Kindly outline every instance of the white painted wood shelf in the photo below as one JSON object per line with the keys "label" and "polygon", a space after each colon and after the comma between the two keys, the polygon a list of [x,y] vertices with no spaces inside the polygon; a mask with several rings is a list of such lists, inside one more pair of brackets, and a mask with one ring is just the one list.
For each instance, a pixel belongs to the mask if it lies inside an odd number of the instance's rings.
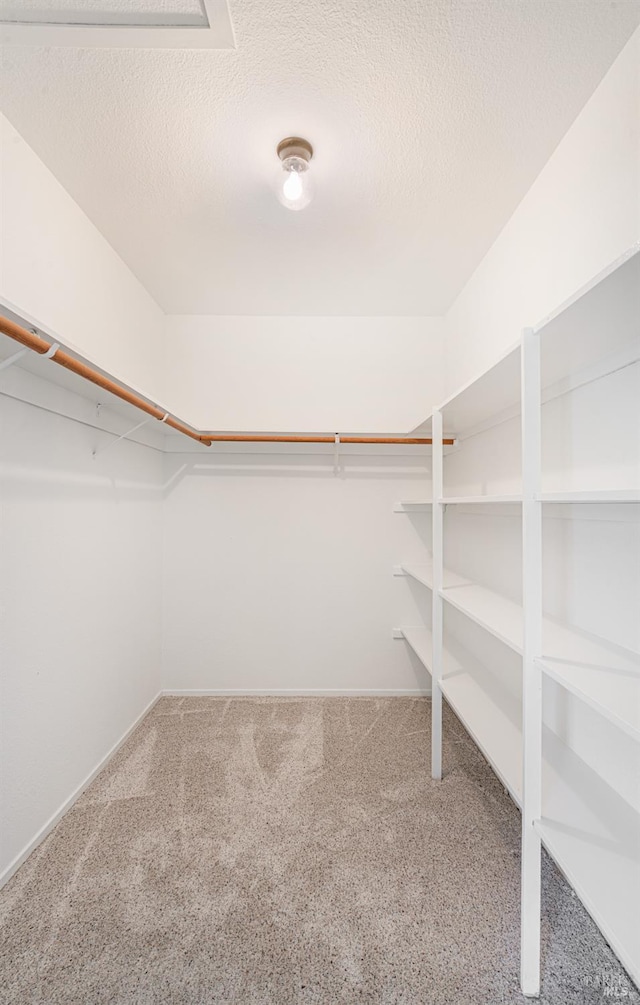
{"label": "white painted wood shelf", "polygon": [[522,806],[522,740],[518,708],[498,683],[492,682],[490,673],[467,650],[457,649],[455,657],[447,647],[443,650],[443,677],[441,683],[442,693],[518,806]]}
{"label": "white painted wood shelf", "polygon": [[[462,580],[462,576],[457,578],[462,581],[456,585],[445,585],[440,592],[443,599],[519,654],[522,654],[523,613],[520,605],[479,584]],[[452,574],[445,571],[444,583],[450,582]]]}
{"label": "white painted wood shelf", "polygon": [[432,506],[432,500],[426,500],[403,500],[395,502],[393,509],[395,513],[405,513],[409,514],[429,511]]}
{"label": "white painted wood shelf", "polygon": [[616,667],[548,659],[542,659],[538,661],[544,673],[588,705],[634,739],[640,742],[640,656],[635,662],[632,656],[619,656]]}
{"label": "white painted wood shelf", "polygon": [[499,494],[497,495],[453,496],[440,498],[438,502],[445,505],[460,505],[464,504],[473,505],[522,504],[522,496],[518,494]]}
{"label": "white painted wood shelf", "polygon": [[[584,381],[640,359],[637,319],[640,312],[640,256],[637,245],[606,269],[533,329],[540,336],[543,349],[541,378],[542,402],[580,385]],[[519,340],[492,365],[447,398],[439,408],[447,433],[459,438],[489,422],[519,415],[521,399],[521,346]],[[412,434],[432,429],[432,415],[412,431]]]}
{"label": "white painted wood shelf", "polygon": [[521,349],[519,340],[491,367],[450,396],[440,407],[445,430],[456,430],[458,435],[482,425],[493,417],[519,408],[520,395]]}
{"label": "white painted wood shelf", "polygon": [[[505,691],[475,657],[461,647],[456,647],[455,655],[450,649],[443,649],[443,666],[442,692],[518,805],[521,805],[522,775],[521,730],[519,725],[517,703],[508,699]],[[432,633],[428,628],[420,626],[404,626],[399,630],[420,661],[431,674],[432,668]]]}
{"label": "white painted wood shelf", "polygon": [[431,673],[432,667],[432,633],[426,627],[418,626],[402,626],[400,631],[407,642],[425,668]]}
{"label": "white painted wood shelf", "polygon": [[[640,722],[640,656],[573,627],[562,624],[548,617],[543,617],[543,658],[539,661],[544,670],[611,720],[616,722],[633,735]],[[523,654],[523,611],[522,606],[479,584],[466,582],[461,577],[445,570],[444,583],[450,582],[440,592],[442,598],[517,653]],[[429,566],[422,566],[424,578],[429,572]],[[607,699],[607,693],[612,690],[615,695]],[[459,580],[459,585],[453,585],[453,579]]]}
{"label": "white painted wood shelf", "polygon": [[[400,566],[403,573],[412,578],[429,589],[433,590],[433,566],[431,562],[423,563],[405,563]],[[446,587],[451,587],[464,585],[468,585],[470,581],[449,570],[444,570],[443,582]]]}
{"label": "white painted wood shelf", "polygon": [[[638,858],[640,843],[640,816],[549,730],[544,728],[544,741],[542,817],[535,825],[543,844],[573,887],[581,891],[585,905],[628,970],[637,977],[637,962],[640,958],[640,928],[637,924],[637,904],[640,897],[640,864]],[[441,685],[443,695],[518,806],[522,805],[522,734],[518,704],[480,662],[461,647],[457,647],[455,656],[446,646],[443,652],[444,674]],[[401,629],[406,640],[426,668],[431,671],[431,632],[425,627],[406,627]]]}
{"label": "white painted wood shelf", "polygon": [[640,816],[593,771],[552,733],[547,728],[544,733],[542,816],[536,826],[545,847],[573,887],[578,891],[585,906],[635,981],[640,979],[640,925],[638,921],[638,904],[640,900]]}
{"label": "white painted wood shelf", "polygon": [[543,503],[573,504],[640,503],[640,489],[611,489],[607,490],[587,490],[577,491],[543,492],[537,497]]}

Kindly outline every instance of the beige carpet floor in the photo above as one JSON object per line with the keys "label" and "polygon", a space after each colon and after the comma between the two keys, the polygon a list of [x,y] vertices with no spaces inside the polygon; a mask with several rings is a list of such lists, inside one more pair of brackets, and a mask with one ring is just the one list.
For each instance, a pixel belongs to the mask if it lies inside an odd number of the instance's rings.
{"label": "beige carpet floor", "polygon": [[[446,712],[445,780],[434,784],[429,775],[429,701],[425,699],[275,699],[164,698],[157,704],[113,760],[0,894],[1,947],[0,1000],[4,1005],[125,1003],[295,1005],[367,1002],[382,1005],[513,1005],[526,1001],[518,991],[519,911],[519,813],[454,716]],[[543,1004],[639,1003],[639,995],[558,871],[545,858]]]}

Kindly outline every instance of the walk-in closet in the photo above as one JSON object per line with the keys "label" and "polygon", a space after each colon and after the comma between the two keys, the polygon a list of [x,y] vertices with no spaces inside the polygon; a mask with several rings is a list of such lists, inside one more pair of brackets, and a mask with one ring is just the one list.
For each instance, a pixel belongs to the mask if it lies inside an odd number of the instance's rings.
{"label": "walk-in closet", "polygon": [[477,0],[366,4],[240,0],[0,0],[0,1005],[331,1005],[364,1002],[374,1005],[597,1005],[640,998],[640,2]]}

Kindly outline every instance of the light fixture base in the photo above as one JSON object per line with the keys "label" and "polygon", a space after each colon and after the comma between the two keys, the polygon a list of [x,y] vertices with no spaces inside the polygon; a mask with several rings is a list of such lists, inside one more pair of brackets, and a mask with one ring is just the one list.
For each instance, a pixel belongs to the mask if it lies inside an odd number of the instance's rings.
{"label": "light fixture base", "polygon": [[305,139],[298,137],[289,137],[281,140],[277,147],[277,153],[279,158],[283,161],[290,157],[298,157],[307,163],[313,158],[313,149],[310,143]]}

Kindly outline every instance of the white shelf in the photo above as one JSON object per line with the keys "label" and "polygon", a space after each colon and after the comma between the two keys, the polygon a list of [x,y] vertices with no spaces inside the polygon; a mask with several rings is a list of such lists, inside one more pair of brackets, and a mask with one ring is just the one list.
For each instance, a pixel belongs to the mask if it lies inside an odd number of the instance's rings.
{"label": "white shelf", "polygon": [[521,375],[520,352],[520,342],[513,346],[492,366],[447,399],[440,407],[443,418],[444,428],[459,433],[482,424],[493,416],[507,411],[520,403],[520,379]]}
{"label": "white shelf", "polygon": [[432,635],[430,630],[425,627],[417,626],[408,626],[400,628],[401,633],[416,655],[425,668],[431,673],[432,667]]}
{"label": "white shelf", "polygon": [[442,679],[441,686],[442,693],[517,804],[521,807],[522,797],[522,756],[520,731],[483,690],[469,674]]}
{"label": "white shelf", "polygon": [[[433,573],[432,564],[430,563],[406,563],[401,565],[402,572],[414,579],[431,590],[433,587]],[[470,580],[464,578],[449,570],[444,569],[443,580],[445,587],[452,587],[468,585]]]}
{"label": "white shelf", "polygon": [[432,572],[432,567],[431,563],[407,563],[400,566],[404,573],[431,590],[433,583]]}
{"label": "white shelf", "polygon": [[403,501],[397,501],[394,505],[394,512],[399,513],[405,513],[426,512],[432,507],[432,500],[405,500]]}
{"label": "white shelf", "polygon": [[[626,503],[635,504],[640,503],[640,489],[610,489],[608,490],[573,490],[541,493],[536,498],[544,503],[572,504],[591,503]],[[475,495],[440,497],[436,503],[447,505],[475,505],[522,504],[522,494],[497,494],[493,495]],[[412,501],[399,501],[394,504],[394,512],[428,511],[433,503],[429,500],[416,500]]]}
{"label": "white shelf", "polygon": [[[541,379],[543,400],[579,384],[583,376],[595,376],[588,373],[594,366],[606,368],[607,359],[615,369],[617,357],[624,353],[626,363],[640,357],[637,320],[640,315],[640,252],[636,247],[615,261],[555,312],[534,328],[542,340]],[[519,341],[491,366],[452,395],[440,406],[445,428],[457,436],[494,418],[518,414],[520,407],[521,385],[521,350]]]}
{"label": "white shelf", "polygon": [[574,888],[608,941],[636,982],[640,980],[640,926],[638,922],[638,903],[640,899],[640,816],[549,730],[544,731],[544,741],[542,820],[536,825],[544,845]]}
{"label": "white shelf", "polygon": [[[552,733],[544,728],[543,816],[536,826],[544,845],[574,888],[613,948],[636,981],[639,977],[640,933],[636,915],[640,889],[640,817]],[[522,737],[518,704],[478,660],[460,646],[454,655],[450,648],[444,649],[444,676],[441,683],[443,695],[518,806],[522,806]],[[431,671],[431,632],[422,626],[401,628],[406,640],[426,668]]]}
{"label": "white shelf", "polygon": [[522,496],[518,494],[504,494],[502,495],[487,495],[442,497],[437,502],[447,505],[453,505],[468,504],[472,505],[483,504],[522,504]]}
{"label": "white shelf", "polygon": [[450,705],[478,746],[519,807],[522,802],[522,739],[518,703],[507,695],[506,691],[481,663],[461,646],[456,646],[455,655],[449,647],[443,651],[443,667],[444,673],[441,683],[442,692]]}
{"label": "white shelf", "polygon": [[459,610],[471,619],[518,653],[522,653],[523,615],[521,606],[478,584],[462,581],[457,585],[453,584],[447,585],[448,578],[453,574],[445,572],[444,582],[446,586],[439,592],[445,601]]}
{"label": "white shelf", "polygon": [[[606,641],[545,617],[543,621],[543,650],[545,671],[556,666],[556,673],[565,677],[561,682],[567,687],[582,674],[582,684],[592,705],[612,720],[619,706],[615,704],[607,705],[606,688],[616,675],[616,691],[622,680],[633,681],[640,673],[640,656]],[[523,611],[520,605],[479,584],[465,582],[458,575],[459,585],[453,585],[451,578],[457,575],[445,571],[445,587],[439,592],[443,599],[519,654],[523,652]],[[631,726],[634,721],[631,711],[627,711],[622,717]],[[597,673],[604,675],[600,686],[595,683]],[[629,683],[630,695],[639,693]],[[557,669],[560,664],[566,667],[566,672]],[[571,670],[571,666],[576,668],[575,675]]]}
{"label": "white shelf", "polygon": [[574,503],[578,504],[585,503],[640,503],[640,489],[612,489],[610,490],[593,490],[550,492],[543,492],[537,498],[544,503]]}
{"label": "white shelf", "polygon": [[[543,816],[536,826],[544,845],[568,879],[616,952],[636,981],[639,977],[640,945],[640,928],[637,924],[637,904],[640,897],[640,818],[631,808],[552,733],[544,728],[543,792]],[[458,660],[445,650],[445,675],[440,686],[446,699],[517,804],[522,806],[522,733],[517,711],[500,686],[474,657],[461,650]]]}
{"label": "white shelf", "polygon": [[[496,773],[520,807],[522,796],[522,747],[517,705],[477,659],[459,645],[455,655],[449,648],[443,651],[444,675],[441,682],[442,692],[456,714],[482,751]],[[432,632],[423,626],[406,626],[399,630],[426,670],[432,673]]]}
{"label": "white shelf", "polygon": [[637,343],[640,312],[640,252],[636,246],[609,266],[534,329],[541,339],[542,387],[546,388],[561,382],[569,383],[593,366],[600,366],[602,362]]}
{"label": "white shelf", "polygon": [[620,729],[635,739],[640,741],[640,657],[636,664],[632,656],[618,656],[618,665],[614,667],[603,666],[543,659],[538,662],[545,673],[613,723]]}

